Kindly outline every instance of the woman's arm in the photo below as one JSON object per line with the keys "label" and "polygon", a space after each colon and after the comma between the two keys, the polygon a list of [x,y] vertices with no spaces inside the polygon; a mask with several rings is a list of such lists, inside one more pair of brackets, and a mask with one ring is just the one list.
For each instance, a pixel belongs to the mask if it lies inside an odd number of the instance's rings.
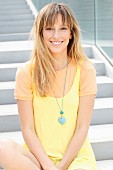
{"label": "woman's arm", "polygon": [[17,100],[19,114],[21,126],[22,133],[25,141],[32,154],[36,157],[37,161],[39,162],[43,169],[44,170],[58,170],[54,165],[45,152],[35,132],[34,121],[33,111],[32,100],[26,100],[28,101],[22,100]]}
{"label": "woman's arm", "polygon": [[77,125],[75,133],[70,143],[64,156],[62,160],[58,166],[59,169],[62,170],[67,170],[67,169],[71,163],[77,155],[83,144],[86,138],[88,131],[91,119],[94,106],[94,103],[95,95],[91,95],[87,96],[81,96],[80,99],[79,108],[78,112]]}

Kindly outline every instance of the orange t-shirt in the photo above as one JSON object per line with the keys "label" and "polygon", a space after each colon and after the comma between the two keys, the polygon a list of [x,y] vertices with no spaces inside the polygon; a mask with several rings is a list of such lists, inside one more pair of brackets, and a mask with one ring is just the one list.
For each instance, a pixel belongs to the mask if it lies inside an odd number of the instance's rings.
{"label": "orange t-shirt", "polygon": [[[15,94],[15,98],[23,100],[32,100],[33,98],[32,79],[32,70],[30,62],[29,61],[25,63],[19,68],[18,69],[16,75],[16,80],[15,91],[14,96]],[[97,90],[96,79],[96,71],[93,65],[93,64],[88,61],[84,61],[81,66],[80,76],[79,91],[79,96],[83,96],[92,94],[96,94]]]}

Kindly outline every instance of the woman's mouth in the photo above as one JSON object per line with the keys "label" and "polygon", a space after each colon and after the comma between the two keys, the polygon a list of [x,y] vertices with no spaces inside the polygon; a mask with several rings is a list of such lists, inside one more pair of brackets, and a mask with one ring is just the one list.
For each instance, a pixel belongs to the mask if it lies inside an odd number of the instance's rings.
{"label": "woman's mouth", "polygon": [[56,45],[60,45],[63,41],[49,41],[53,44]]}

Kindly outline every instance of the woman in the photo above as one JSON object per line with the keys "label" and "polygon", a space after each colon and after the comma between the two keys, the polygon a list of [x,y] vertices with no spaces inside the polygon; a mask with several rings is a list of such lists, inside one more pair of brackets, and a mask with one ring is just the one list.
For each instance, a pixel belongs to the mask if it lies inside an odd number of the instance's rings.
{"label": "woman", "polygon": [[34,48],[31,60],[18,69],[16,79],[15,95],[17,100],[18,108],[22,132],[25,142],[24,147],[19,145],[14,142],[5,142],[2,146],[0,157],[1,163],[3,167],[8,170],[82,170],[96,170],[96,161],[87,135],[91,119],[96,92],[96,73],[93,65],[87,58],[84,53],[80,43],[79,31],[79,27],[76,20],[66,5],[61,3],[50,3],[43,8],[38,14],[33,27],[32,32],[34,40]]}

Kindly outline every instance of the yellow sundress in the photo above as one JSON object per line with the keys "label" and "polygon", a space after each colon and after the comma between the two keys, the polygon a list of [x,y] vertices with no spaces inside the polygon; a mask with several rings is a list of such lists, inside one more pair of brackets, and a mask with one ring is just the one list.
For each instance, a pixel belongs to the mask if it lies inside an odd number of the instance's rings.
{"label": "yellow sundress", "polygon": [[[58,117],[60,117],[59,108],[56,101],[55,97],[48,96],[46,97],[41,97],[37,95],[33,86],[32,83],[29,85],[32,78],[27,78],[32,74],[30,73],[32,72],[28,71],[29,67],[29,63],[28,62],[25,66],[17,71],[15,93],[16,98],[25,100],[32,99],[33,101],[34,113],[34,117],[36,133],[41,143],[47,154],[54,163],[56,165],[61,161],[72,138],[75,132],[76,126],[77,114],[79,103],[79,99],[80,81],[81,67],[77,65],[77,69],[73,84],[71,88],[68,93],[64,96],[64,116],[66,119],[66,123],[62,126],[58,121]],[[89,138],[87,137],[83,145],[78,154],[74,160],[70,165],[68,169],[69,170],[81,169],[90,170],[96,170],[96,162],[94,154],[89,141]],[[31,94],[31,96],[27,98],[27,94],[26,87],[31,90],[29,90]],[[57,98],[59,105],[62,101],[62,98]],[[91,67],[90,72],[95,73],[94,68]],[[22,82],[22,79],[24,81],[26,82]],[[22,93],[24,94],[22,97]],[[95,94],[95,89],[94,92]]]}

